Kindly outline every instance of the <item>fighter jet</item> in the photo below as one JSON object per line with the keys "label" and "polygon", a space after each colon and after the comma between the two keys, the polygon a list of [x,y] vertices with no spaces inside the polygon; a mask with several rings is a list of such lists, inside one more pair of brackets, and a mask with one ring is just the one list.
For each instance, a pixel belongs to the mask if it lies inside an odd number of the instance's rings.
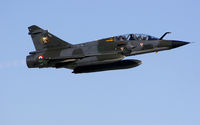
{"label": "fighter jet", "polygon": [[72,69],[75,74],[79,73],[83,73],[96,72],[110,70],[126,69],[131,68],[138,66],[142,63],[140,60],[130,59],[124,59],[125,57],[132,56],[140,54],[155,52],[176,48],[184,45],[189,44],[189,42],[173,40],[166,40],[162,39],[171,32],[167,32],[159,38],[154,37],[149,35],[141,34],[130,34],[108,37],[110,38],[105,38],[89,42],[77,44],[72,44],[61,39],[52,34],[48,30],[44,30],[36,25],[31,25],[33,26],[28,27],[29,33],[31,36],[36,50],[29,53],[30,54],[26,57],[26,61],[28,68],[48,68],[48,67]]}

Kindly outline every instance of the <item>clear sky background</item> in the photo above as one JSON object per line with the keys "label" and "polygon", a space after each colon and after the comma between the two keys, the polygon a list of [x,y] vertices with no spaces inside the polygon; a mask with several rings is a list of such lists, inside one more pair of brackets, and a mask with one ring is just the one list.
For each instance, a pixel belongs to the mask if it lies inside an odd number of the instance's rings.
{"label": "clear sky background", "polygon": [[[30,0],[2,0],[0,3],[0,65],[0,125],[200,125],[200,43],[200,0],[194,0],[109,0]],[[171,50],[161,52],[130,57],[128,58],[142,60],[143,64],[135,68],[124,70],[100,72],[99,73],[81,74],[76,75],[71,73],[73,71],[66,69],[27,69],[25,62],[25,58],[30,51],[34,51],[34,47],[31,39],[28,33],[27,27],[34,24],[46,29],[49,29],[51,33],[73,44],[90,41],[121,34],[132,33],[144,33],[159,37],[166,31],[173,32],[165,38],[167,39],[182,40],[195,43]]]}

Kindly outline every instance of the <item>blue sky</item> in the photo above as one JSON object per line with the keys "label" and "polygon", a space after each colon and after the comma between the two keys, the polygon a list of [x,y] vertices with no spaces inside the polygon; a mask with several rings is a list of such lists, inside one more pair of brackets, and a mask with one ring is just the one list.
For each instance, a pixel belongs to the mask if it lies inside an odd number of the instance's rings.
{"label": "blue sky", "polygon": [[[199,66],[200,62],[199,54],[200,46],[199,42],[200,24],[199,7],[200,1],[196,0],[169,0],[165,1],[157,0],[142,0],[138,1],[130,0],[100,0],[102,1],[90,0],[79,1],[71,0],[59,0],[55,1],[45,0],[41,1],[37,0],[31,1],[23,0],[13,1],[11,0],[1,1],[0,8],[0,31],[1,37],[0,58],[0,125],[53,125],[57,124],[64,125],[68,124],[73,125],[108,125],[112,124],[119,125],[131,125],[135,124],[140,125],[186,125],[190,124],[195,125],[200,125],[200,70]],[[69,69],[27,69],[25,62],[25,58],[29,51],[33,51],[34,47],[26,27],[35,24],[45,29],[49,29],[51,33],[73,44],[90,41],[115,35],[130,33],[144,33],[159,37],[166,31],[173,32],[165,38],[168,39],[183,40],[195,43],[172,50],[160,52],[156,54],[153,53],[130,57],[128,58],[142,60],[143,64],[135,68],[124,70],[75,75]]]}

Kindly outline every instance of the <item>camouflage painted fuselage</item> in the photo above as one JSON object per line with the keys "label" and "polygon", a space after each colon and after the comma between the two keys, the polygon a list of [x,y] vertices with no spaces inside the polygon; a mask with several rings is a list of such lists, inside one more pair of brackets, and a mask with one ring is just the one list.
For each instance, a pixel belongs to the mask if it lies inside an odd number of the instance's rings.
{"label": "camouflage painted fuselage", "polygon": [[31,36],[36,49],[36,51],[30,53],[27,57],[27,66],[30,68],[42,68],[46,67],[65,68],[73,69],[75,74],[76,73],[92,72],[108,70],[121,69],[131,68],[140,65],[142,61],[136,60],[123,60],[125,57],[140,54],[152,52],[156,52],[171,49],[183,45],[187,44],[188,42],[165,40],[158,39],[154,37],[146,35],[131,34],[112,37],[107,38],[85,43],[73,45],[62,40],[45,30],[42,29],[37,26],[33,25],[33,26],[29,27],[29,33]]}

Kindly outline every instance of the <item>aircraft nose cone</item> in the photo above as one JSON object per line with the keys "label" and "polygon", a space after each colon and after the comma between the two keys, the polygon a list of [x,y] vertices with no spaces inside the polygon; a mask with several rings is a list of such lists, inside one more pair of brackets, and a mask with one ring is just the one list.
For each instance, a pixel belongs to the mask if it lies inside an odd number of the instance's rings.
{"label": "aircraft nose cone", "polygon": [[191,42],[178,41],[172,41],[172,48],[176,48],[190,43]]}

